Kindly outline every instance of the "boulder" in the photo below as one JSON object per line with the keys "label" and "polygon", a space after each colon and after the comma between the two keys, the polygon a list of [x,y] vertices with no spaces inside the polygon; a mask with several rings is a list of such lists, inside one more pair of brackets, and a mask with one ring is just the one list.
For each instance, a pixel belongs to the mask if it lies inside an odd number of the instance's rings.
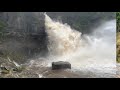
{"label": "boulder", "polygon": [[9,70],[5,67],[0,67],[0,72],[3,74],[9,74],[10,70]]}
{"label": "boulder", "polygon": [[71,69],[71,64],[69,62],[59,61],[57,62],[52,62],[52,70],[65,69]]}

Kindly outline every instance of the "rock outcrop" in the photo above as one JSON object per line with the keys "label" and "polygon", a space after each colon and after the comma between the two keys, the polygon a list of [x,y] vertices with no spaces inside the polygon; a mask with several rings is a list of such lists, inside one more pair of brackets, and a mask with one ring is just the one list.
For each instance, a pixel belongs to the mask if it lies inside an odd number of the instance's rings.
{"label": "rock outcrop", "polygon": [[58,62],[52,62],[52,70],[67,69],[71,69],[71,64],[68,62],[60,61]]}

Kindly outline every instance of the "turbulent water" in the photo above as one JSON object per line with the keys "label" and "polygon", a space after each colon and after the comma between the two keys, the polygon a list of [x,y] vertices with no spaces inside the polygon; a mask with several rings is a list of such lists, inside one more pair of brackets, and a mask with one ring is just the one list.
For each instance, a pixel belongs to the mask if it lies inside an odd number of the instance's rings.
{"label": "turbulent water", "polygon": [[[110,77],[115,75],[116,73],[116,37],[116,20],[112,20],[104,22],[104,23],[95,29],[94,29],[92,33],[88,35],[82,35],[82,33],[78,31],[71,28],[68,24],[64,24],[61,22],[53,20],[46,14],[45,15],[45,32],[47,33],[48,39],[48,47],[49,53],[48,57],[46,57],[43,63],[43,66],[49,67],[51,66],[51,62],[56,61],[66,61],[70,62],[72,66],[72,70],[70,71],[77,72],[84,72],[82,73],[87,74],[89,75],[85,77]],[[92,75],[94,76],[91,76]]]}

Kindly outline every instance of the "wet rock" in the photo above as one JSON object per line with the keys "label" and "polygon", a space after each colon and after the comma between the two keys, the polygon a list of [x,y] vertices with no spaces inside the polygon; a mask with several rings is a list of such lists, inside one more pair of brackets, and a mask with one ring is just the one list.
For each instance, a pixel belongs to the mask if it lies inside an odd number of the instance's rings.
{"label": "wet rock", "polygon": [[71,64],[68,62],[60,61],[58,62],[52,62],[52,70],[65,69],[71,69]]}
{"label": "wet rock", "polygon": [[0,55],[4,55],[3,51],[0,50]]}
{"label": "wet rock", "polygon": [[0,67],[0,70],[2,74],[9,74],[10,71],[5,67]]}
{"label": "wet rock", "polygon": [[20,68],[13,68],[13,71],[16,72],[22,72],[22,69]]}

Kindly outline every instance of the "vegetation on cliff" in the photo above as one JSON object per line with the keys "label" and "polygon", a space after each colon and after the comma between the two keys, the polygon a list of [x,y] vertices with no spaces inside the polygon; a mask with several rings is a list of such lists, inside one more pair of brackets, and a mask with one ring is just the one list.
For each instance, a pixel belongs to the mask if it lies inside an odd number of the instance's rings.
{"label": "vegetation on cliff", "polygon": [[120,12],[117,12],[116,14],[117,26],[117,37],[116,35],[117,39],[116,41],[117,47],[117,62],[120,62]]}

